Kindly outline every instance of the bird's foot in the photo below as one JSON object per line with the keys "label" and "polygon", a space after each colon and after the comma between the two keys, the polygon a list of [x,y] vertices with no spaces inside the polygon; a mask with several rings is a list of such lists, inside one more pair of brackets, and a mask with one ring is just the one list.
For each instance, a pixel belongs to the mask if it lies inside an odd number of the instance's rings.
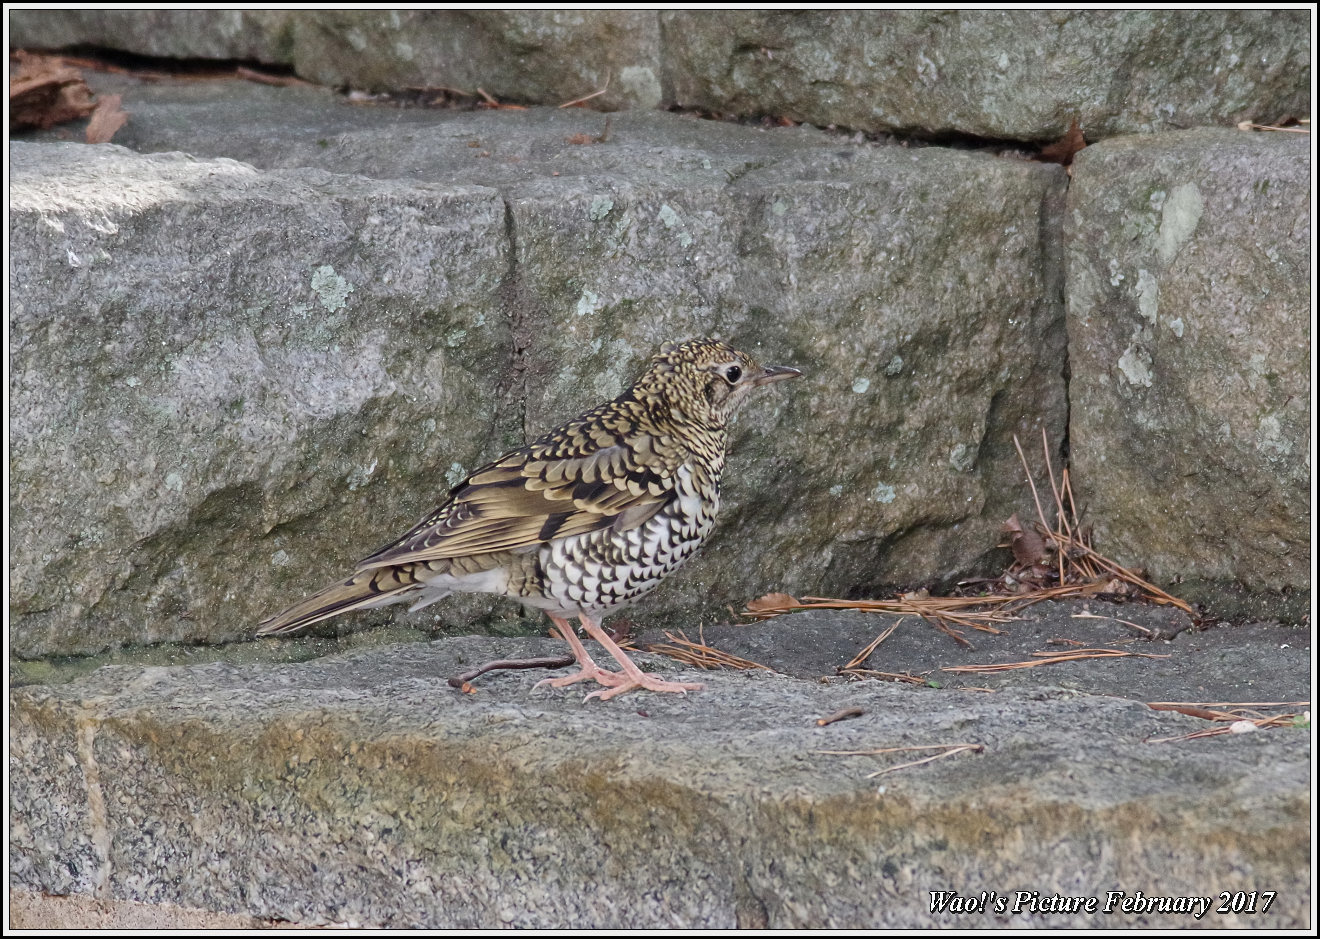
{"label": "bird's foot", "polygon": [[657,692],[684,693],[690,690],[701,690],[704,684],[672,682],[642,672],[620,647],[603,631],[598,621],[583,613],[581,618],[584,628],[615,660],[622,668],[621,680],[587,695],[584,701],[597,698],[603,701],[635,689],[643,689]]}
{"label": "bird's foot", "polygon": [[593,680],[609,689],[625,683],[628,679],[623,674],[602,669],[588,658],[579,671],[568,675],[544,679],[536,683],[533,687],[533,692],[544,684],[553,687],[566,687],[585,680]]}
{"label": "bird's foot", "polygon": [[628,675],[620,675],[622,681],[611,686],[589,693],[584,700],[598,698],[603,701],[632,690],[641,689],[657,692],[685,693],[690,690],[699,690],[705,687],[702,683],[690,683],[672,682],[640,672],[636,676]]}

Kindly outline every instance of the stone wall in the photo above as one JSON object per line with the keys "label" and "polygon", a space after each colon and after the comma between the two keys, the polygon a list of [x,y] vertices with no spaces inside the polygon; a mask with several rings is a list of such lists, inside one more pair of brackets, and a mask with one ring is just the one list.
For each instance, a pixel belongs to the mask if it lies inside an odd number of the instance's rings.
{"label": "stone wall", "polygon": [[1066,216],[1072,462],[1100,542],[1116,555],[1141,561],[1156,578],[1217,609],[1242,608],[1233,587],[1273,594],[1275,615],[1303,616],[1310,603],[1310,346],[1312,309],[1309,139],[1202,129],[1108,141],[1079,154]]}
{"label": "stone wall", "polygon": [[605,109],[674,106],[746,116],[768,115],[870,131],[1030,140],[1057,139],[1076,117],[1091,138],[1251,120],[1266,121],[1309,114],[1310,51],[1306,10],[999,11],[536,11],[185,11],[27,10],[11,15],[11,45],[47,49],[82,44],[153,56],[247,60],[286,67],[316,83],[374,91],[418,86],[486,92],[502,100],[553,106],[605,88],[594,104]]}
{"label": "stone wall", "polygon": [[[965,649],[918,618],[819,610],[752,624],[704,627],[762,592],[863,596],[1004,570],[1000,523],[1035,512],[1012,442],[1049,438],[1100,550],[1219,614],[1305,621],[1310,584],[1310,136],[1238,131],[1236,122],[1309,115],[1308,11],[365,12],[16,10],[10,14],[14,44],[281,65],[328,87],[86,73],[97,94],[119,93],[131,117],[110,145],[86,146],[61,127],[10,142],[10,879],[21,926],[193,921],[232,928],[235,918],[367,926],[600,928],[1311,927],[1310,842],[1309,624],[1206,628],[1165,606],[1043,602]],[[661,341],[715,333],[804,377],[765,392],[738,416],[719,526],[703,552],[633,610],[643,645],[673,626],[767,667],[711,673],[645,654],[639,664],[704,689],[582,703],[580,686],[536,689],[539,673],[500,670],[459,691],[445,679],[485,661],[557,652],[557,640],[468,633],[544,630],[508,600],[455,597],[412,615],[398,607],[338,618],[313,639],[249,641],[257,621],[328,581],[433,508],[466,472],[626,387]],[[609,85],[592,110],[395,108],[338,92],[442,85],[523,103],[557,104]],[[934,891],[1060,900],[1211,897],[1211,909],[931,910]],[[1091,143],[1068,169],[1033,158],[1077,118]],[[869,644],[878,682],[837,673]],[[1060,641],[1107,655],[1041,661]]]}
{"label": "stone wall", "polygon": [[[807,376],[758,400],[739,420],[721,528],[700,559],[646,603],[647,621],[716,615],[766,590],[857,595],[993,570],[999,522],[1031,507],[1011,439],[1067,441],[1082,506],[1104,551],[1231,614],[1244,611],[1298,618],[1309,586],[1309,137],[1222,129],[1106,137],[1123,132],[1305,112],[1308,75],[1292,13],[890,13],[218,12],[15,11],[14,42],[46,48],[84,42],[147,54],[283,62],[317,80],[370,87],[475,83],[504,97],[536,99],[481,71],[497,59],[530,89],[544,57],[600,66],[587,84],[541,91],[551,101],[578,95],[607,72],[663,75],[657,96],[600,98],[605,107],[637,106],[610,119],[587,110],[459,111],[351,107],[327,89],[226,83],[146,83],[94,74],[96,87],[121,92],[133,117],[111,146],[91,148],[40,135],[11,147],[12,648],[30,658],[165,641],[220,642],[247,636],[256,621],[334,576],[433,507],[454,478],[623,388],[661,341],[716,332]],[[908,145],[798,127],[764,129],[645,110],[658,101],[911,133],[1042,139],[1079,115],[1093,141],[1068,173],[1013,151]],[[454,601],[406,621],[430,630],[512,617],[512,604]],[[1062,105],[1069,65],[1086,61],[1095,87]],[[1032,82],[1016,76],[1023,47],[1005,36],[1034,36]],[[420,72],[389,71],[409,48]],[[610,50],[599,62],[572,43]]]}
{"label": "stone wall", "polygon": [[[659,114],[618,117],[612,143],[591,147],[563,143],[595,114],[441,115],[423,127],[359,126],[350,134],[373,142],[373,165],[343,176],[336,120],[363,112],[284,109],[271,123],[222,135],[226,150],[262,164],[270,127],[316,121],[335,146],[276,146],[284,170],[195,155],[142,155],[117,147],[14,143],[14,648],[27,657],[146,641],[222,641],[247,637],[258,620],[333,577],[434,507],[452,482],[527,438],[621,391],[663,340],[718,332],[766,360],[801,365],[807,377],[756,400],[738,420],[719,535],[690,568],[645,602],[645,618],[719,614],[771,589],[838,592],[955,576],[995,549],[999,521],[1027,505],[1011,437],[1064,436],[1064,328],[1055,225],[1066,177],[1059,167],[950,151],[840,146],[822,133],[774,134]],[[471,169],[470,139],[489,140],[506,175],[485,175],[486,187],[446,180]],[[450,605],[415,615],[419,624],[463,624],[491,605]],[[429,163],[428,182],[412,178],[414,152]]]}

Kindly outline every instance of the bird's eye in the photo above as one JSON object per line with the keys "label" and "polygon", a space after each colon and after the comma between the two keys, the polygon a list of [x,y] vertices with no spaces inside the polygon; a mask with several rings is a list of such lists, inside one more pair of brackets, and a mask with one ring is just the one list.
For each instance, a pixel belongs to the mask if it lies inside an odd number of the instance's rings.
{"label": "bird's eye", "polygon": [[729,365],[723,375],[730,384],[736,384],[742,375],[742,369],[737,365]]}

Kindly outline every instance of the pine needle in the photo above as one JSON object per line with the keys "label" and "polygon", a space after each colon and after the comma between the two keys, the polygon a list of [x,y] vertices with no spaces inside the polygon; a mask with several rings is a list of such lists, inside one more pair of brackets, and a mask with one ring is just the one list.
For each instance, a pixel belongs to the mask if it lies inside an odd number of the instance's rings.
{"label": "pine needle", "polygon": [[1087,659],[1127,657],[1160,658],[1170,658],[1165,654],[1135,653],[1110,649],[1080,649],[1064,652],[1033,652],[1033,659],[1028,661],[979,665],[949,666],[940,670],[952,673],[991,673],[1028,668],[1057,663]]}
{"label": "pine needle", "polygon": [[666,630],[665,635],[673,644],[654,644],[646,647],[646,651],[665,655],[692,666],[703,669],[725,669],[748,670],[759,669],[774,672],[772,668],[706,645],[688,640],[683,632],[679,630],[678,637]]}
{"label": "pine needle", "polygon": [[841,671],[860,668],[866,660],[884,640],[888,638],[898,627],[903,621],[902,617],[879,635],[849,662],[844,665]]}
{"label": "pine needle", "polygon": [[[1038,513],[1035,527],[1049,548],[1042,552],[1043,562],[1020,563],[997,581],[1004,592],[975,597],[932,597],[918,592],[884,600],[851,600],[808,596],[798,600],[784,593],[771,593],[750,602],[742,615],[757,620],[794,612],[817,609],[842,609],[898,615],[918,615],[965,646],[971,645],[958,629],[973,629],[998,635],[1002,632],[991,624],[1012,622],[1023,609],[1041,601],[1088,597],[1125,589],[1153,603],[1174,606],[1195,620],[1196,612],[1187,602],[1175,597],[1093,549],[1088,531],[1080,524],[1068,466],[1056,478],[1047,434],[1041,429],[1042,449],[1054,504],[1053,525],[1049,519],[1018,436],[1012,437]],[[1021,537],[1027,535],[1014,515],[1010,531]],[[1010,584],[1031,588],[1023,592],[1007,592]],[[1149,635],[1150,631],[1138,624],[1117,620]],[[856,669],[864,659],[851,661],[844,669]],[[1039,581],[1046,578],[1059,581],[1052,585],[1039,585]]]}

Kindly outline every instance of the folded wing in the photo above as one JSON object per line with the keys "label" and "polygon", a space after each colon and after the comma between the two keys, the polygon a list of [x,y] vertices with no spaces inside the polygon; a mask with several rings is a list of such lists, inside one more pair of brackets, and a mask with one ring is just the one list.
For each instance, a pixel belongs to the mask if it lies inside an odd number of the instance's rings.
{"label": "folded wing", "polygon": [[660,441],[645,435],[632,435],[626,443],[583,428],[576,434],[519,450],[478,471],[453,489],[447,502],[397,541],[363,560],[358,569],[531,548],[549,541],[611,527],[622,530],[643,524],[672,499],[676,472],[685,454],[667,451]]}

